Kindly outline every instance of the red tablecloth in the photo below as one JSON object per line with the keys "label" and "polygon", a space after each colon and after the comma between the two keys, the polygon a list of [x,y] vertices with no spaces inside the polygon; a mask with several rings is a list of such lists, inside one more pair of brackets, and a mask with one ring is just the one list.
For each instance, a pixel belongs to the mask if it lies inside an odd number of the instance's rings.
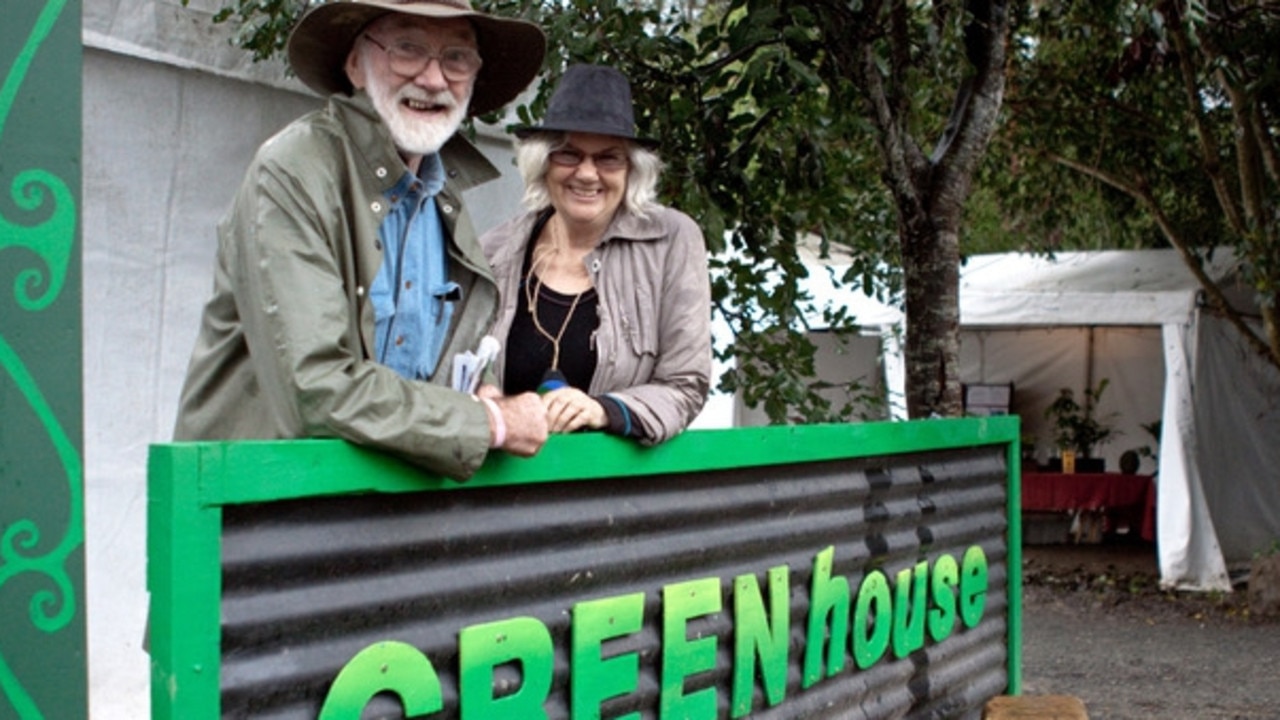
{"label": "red tablecloth", "polygon": [[1050,473],[1023,473],[1021,504],[1023,510],[1044,511],[1102,511],[1115,516],[1117,522],[1139,528],[1144,539],[1154,540],[1155,487],[1150,475],[1129,475],[1114,473],[1078,473],[1072,474]]}

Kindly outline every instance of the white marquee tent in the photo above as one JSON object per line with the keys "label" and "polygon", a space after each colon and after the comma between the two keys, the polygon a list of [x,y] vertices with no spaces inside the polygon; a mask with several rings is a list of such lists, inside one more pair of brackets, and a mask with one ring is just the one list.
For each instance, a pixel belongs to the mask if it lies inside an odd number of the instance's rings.
{"label": "white marquee tent", "polygon": [[[1201,288],[1174,250],[1061,253],[1053,259],[1018,254],[975,256],[966,263],[961,276],[962,380],[978,383],[1015,383],[1014,411],[1021,411],[1026,429],[1044,428],[1043,410],[1061,387],[1072,387],[1077,396],[1105,379],[1109,382],[1099,405],[1099,417],[1113,418],[1122,435],[1104,449],[1113,469],[1121,451],[1156,442],[1142,427],[1159,419],[1157,486],[1157,548],[1163,585],[1198,590],[1230,590],[1229,573],[1280,537],[1280,419],[1280,374],[1246,347],[1237,330],[1206,306]],[[1228,287],[1233,304],[1258,318],[1246,288],[1236,286],[1236,256],[1225,250],[1217,252],[1205,270]]]}

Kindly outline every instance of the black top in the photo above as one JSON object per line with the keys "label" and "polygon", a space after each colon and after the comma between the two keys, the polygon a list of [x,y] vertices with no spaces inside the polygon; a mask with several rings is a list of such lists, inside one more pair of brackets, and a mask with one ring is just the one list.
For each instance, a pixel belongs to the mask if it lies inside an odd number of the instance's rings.
{"label": "black top", "polygon": [[533,282],[538,290],[535,302],[538,320],[543,328],[554,338],[560,331],[572,306],[573,310],[560,341],[559,370],[571,386],[587,392],[597,364],[597,354],[593,340],[599,321],[598,312],[599,298],[594,286],[578,296],[562,294],[540,284],[529,273],[536,239],[550,217],[549,212],[539,217],[532,230],[526,249],[518,291],[517,307],[507,339],[503,392],[508,395],[536,390],[550,367],[554,352],[554,344],[535,328],[529,302],[529,289],[525,284]]}

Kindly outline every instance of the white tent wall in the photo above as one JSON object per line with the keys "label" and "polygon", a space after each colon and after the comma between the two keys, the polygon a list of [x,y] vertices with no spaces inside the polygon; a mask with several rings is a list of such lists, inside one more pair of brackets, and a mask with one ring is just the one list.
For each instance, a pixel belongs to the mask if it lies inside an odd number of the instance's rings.
{"label": "white tent wall", "polygon": [[[1280,538],[1280,454],[1275,448],[1280,444],[1280,374],[1244,345],[1237,331],[1223,319],[1202,312],[1198,323],[1197,354],[1201,361],[1196,375],[1194,403],[1197,427],[1214,427],[1196,447],[1196,457],[1203,482],[1204,497],[1215,523],[1216,537],[1230,570],[1240,570],[1256,553],[1269,550]],[[1233,367],[1232,374],[1210,372],[1211,367]]]}
{"label": "white tent wall", "polygon": [[[1117,469],[1122,452],[1144,446],[1153,451],[1157,441],[1141,426],[1159,420],[1162,410],[1163,378],[1163,349],[1159,327],[1044,327],[1020,329],[961,329],[959,378],[963,384],[1014,384],[1011,413],[1021,416],[1023,442],[1034,445],[1036,460],[1043,464],[1056,455],[1053,419],[1044,417],[1046,408],[1058,397],[1061,388],[1070,388],[1078,402],[1083,402],[1084,389],[1108,381],[1093,416],[1108,423],[1114,430],[1113,439],[1095,449],[1094,455],[1105,459],[1108,471]],[[1145,459],[1140,471],[1153,474],[1156,469],[1153,459]]]}
{"label": "white tent wall", "polygon": [[[134,720],[149,716],[149,661],[141,646],[146,615],[146,459],[149,444],[169,441],[179,393],[203,305],[211,291],[216,223],[225,212],[256,146],[294,118],[323,104],[273,63],[255,64],[225,42],[225,32],[211,27],[207,15],[221,0],[195,0],[185,9],[178,0],[88,0],[84,3],[83,138],[83,304],[87,617],[91,716],[98,720]],[[478,128],[477,145],[506,174],[467,195],[476,228],[483,231],[517,211],[522,184],[510,163],[510,139],[492,128]]]}
{"label": "white tent wall", "polygon": [[1190,323],[1169,323],[1164,326],[1166,388],[1160,449],[1156,521],[1159,566],[1162,584],[1169,587],[1196,590],[1230,590],[1231,586],[1224,559],[1204,494],[1200,466],[1196,459],[1200,428],[1196,418],[1195,393],[1197,369],[1195,336],[1197,326]]}
{"label": "white tent wall", "polygon": [[146,463],[148,445],[170,439],[179,389],[198,326],[199,312],[211,289],[215,223],[224,211],[257,144],[293,117],[319,104],[314,98],[257,84],[238,81],[89,47],[85,49],[83,85],[83,305],[86,531],[90,705],[92,718],[131,720],[149,716],[149,662],[141,647],[147,608],[145,587]]}

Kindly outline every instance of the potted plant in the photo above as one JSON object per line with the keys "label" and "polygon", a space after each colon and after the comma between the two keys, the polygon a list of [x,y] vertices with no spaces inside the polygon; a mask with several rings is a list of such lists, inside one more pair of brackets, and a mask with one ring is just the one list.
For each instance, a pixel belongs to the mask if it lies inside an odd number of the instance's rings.
{"label": "potted plant", "polygon": [[1094,411],[1109,383],[1108,379],[1102,379],[1095,388],[1086,388],[1083,406],[1076,399],[1071,388],[1062,388],[1058,396],[1045,410],[1045,418],[1052,418],[1055,444],[1059,451],[1071,451],[1076,455],[1075,468],[1082,472],[1105,472],[1105,459],[1093,457],[1094,450],[1119,435],[1107,419],[1097,417]]}
{"label": "potted plant", "polygon": [[1161,435],[1162,421],[1158,419],[1149,423],[1140,425],[1153,439],[1155,443],[1155,449],[1150,444],[1132,448],[1121,456],[1121,471],[1130,474],[1137,472],[1136,468],[1132,471],[1124,469],[1125,455],[1132,455],[1139,465],[1143,459],[1147,458],[1151,459],[1154,465],[1153,476],[1158,473],[1159,462],[1158,451]]}

